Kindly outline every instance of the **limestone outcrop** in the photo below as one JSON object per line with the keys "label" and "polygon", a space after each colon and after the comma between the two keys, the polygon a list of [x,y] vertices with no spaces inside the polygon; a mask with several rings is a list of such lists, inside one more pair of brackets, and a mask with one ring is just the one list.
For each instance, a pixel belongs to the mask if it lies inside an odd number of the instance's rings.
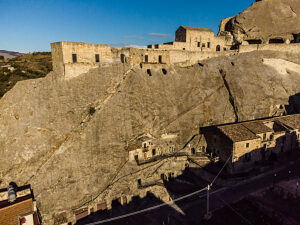
{"label": "limestone outcrop", "polygon": [[[44,78],[20,82],[0,100],[0,186],[5,188],[10,181],[15,181],[18,185],[31,184],[42,216],[46,225],[52,223],[52,214],[64,211],[68,212],[87,201],[93,201],[110,180],[118,175],[121,166],[125,164],[128,158],[127,146],[139,136],[148,133],[157,138],[165,133],[175,133],[179,135],[178,148],[182,148],[193,135],[197,133],[200,126],[248,120],[276,115],[284,105],[288,105],[290,97],[300,92],[300,72],[296,70],[300,64],[300,56],[288,53],[281,53],[269,51],[260,51],[240,54],[236,56],[213,58],[188,67],[168,66],[163,73],[160,65],[153,65],[149,72],[137,66],[133,67],[119,63],[103,66],[71,79],[66,79],[52,72]],[[279,62],[284,66],[284,71],[278,69],[275,65]],[[127,180],[128,185],[136,181],[134,175],[131,180]],[[132,191],[127,187],[128,194]]]}
{"label": "limestone outcrop", "polygon": [[[221,22],[220,31],[219,33],[226,31],[232,34],[236,43],[241,43],[245,40],[260,40],[264,43],[268,43],[269,40],[275,38],[282,38],[284,41],[289,40],[291,41],[294,40],[293,34],[300,34],[300,0],[264,0],[262,1],[258,1],[252,4],[252,6],[247,9],[236,16],[230,19],[231,20],[226,19]],[[224,27],[224,22],[226,24]]]}

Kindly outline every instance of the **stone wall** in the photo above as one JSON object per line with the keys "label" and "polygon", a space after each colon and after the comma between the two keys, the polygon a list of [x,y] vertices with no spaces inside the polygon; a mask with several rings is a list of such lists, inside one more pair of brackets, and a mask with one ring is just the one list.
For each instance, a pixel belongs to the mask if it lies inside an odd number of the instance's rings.
{"label": "stone wall", "polygon": [[[259,50],[269,50],[294,53],[300,52],[300,43],[288,44],[253,44],[241,45],[238,50],[230,50],[230,47],[227,43],[225,36],[219,37],[214,37],[212,32],[199,32],[187,31],[190,42],[174,42],[169,44],[150,46],[154,48],[142,49],[144,48],[112,48],[108,45],[89,44],[85,43],[67,42],[59,42],[51,44],[53,64],[53,70],[67,78],[75,77],[83,73],[87,72],[91,69],[100,66],[104,63],[120,62],[129,64],[133,66],[141,64],[145,64],[147,68],[154,64],[168,65],[181,63],[183,65],[189,65],[197,63],[201,60],[223,56],[229,56],[234,54],[254,51]],[[77,62],[73,62],[72,54],[76,54]],[[99,54],[99,62],[96,62],[95,55]],[[198,34],[201,33],[201,38],[196,36]],[[208,41],[210,45],[208,49]]]}
{"label": "stone wall", "polygon": [[299,53],[300,51],[300,43],[296,43],[292,44],[260,44],[244,45],[240,45],[239,48],[239,53],[255,51],[256,50],[268,50],[286,52],[295,53]]}
{"label": "stone wall", "polygon": [[[82,42],[57,42],[51,44],[52,57],[53,63],[53,70],[58,71],[66,77],[74,77],[85,72],[88,72],[89,69],[97,67],[97,64],[104,62],[108,60],[112,60],[112,56],[111,49],[110,45],[102,44],[90,44]],[[100,56],[99,57],[99,62],[96,62],[96,55]],[[73,55],[76,55],[76,62],[74,62]]]}
{"label": "stone wall", "polygon": [[[130,64],[133,65],[137,65],[141,63],[159,64],[159,58],[161,55],[161,64],[169,64],[170,62],[170,60],[169,51],[164,50],[160,50],[144,49],[130,48]],[[146,56],[149,59],[147,60],[146,61]]]}
{"label": "stone wall", "polygon": [[176,50],[172,50],[174,51],[169,51],[170,57],[170,63],[173,64],[178,63],[189,62],[190,64],[194,64],[200,61],[205,59],[218,57],[226,55],[232,55],[236,54],[236,51],[228,51],[214,52],[188,51]]}

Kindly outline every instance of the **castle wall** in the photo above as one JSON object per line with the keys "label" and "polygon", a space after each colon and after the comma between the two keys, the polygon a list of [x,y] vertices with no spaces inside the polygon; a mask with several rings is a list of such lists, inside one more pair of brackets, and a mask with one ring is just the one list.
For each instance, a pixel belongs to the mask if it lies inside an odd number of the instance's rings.
{"label": "castle wall", "polygon": [[110,45],[104,44],[90,44],[82,42],[62,42],[63,60],[64,63],[73,63],[72,58],[72,54],[77,54],[77,62],[82,63],[94,63],[96,62],[95,57],[96,54],[99,54],[100,63],[103,59],[110,59],[112,58],[111,49]]}
{"label": "castle wall", "polygon": [[[98,44],[90,44],[82,42],[57,42],[51,44],[52,57],[53,63],[53,70],[58,72],[62,74],[67,78],[76,76],[83,73],[88,72],[89,69],[97,67],[102,62],[112,61],[112,56],[111,49],[110,45]],[[76,62],[73,62],[73,54],[76,54]],[[96,54],[99,55],[99,62],[96,62]]]}
{"label": "castle wall", "polygon": [[300,49],[300,43],[296,43],[292,44],[261,44],[245,45],[241,45],[239,48],[239,53],[255,51],[256,50],[269,50],[286,52],[295,53],[299,53]]}
{"label": "castle wall", "polygon": [[64,65],[65,72],[64,77],[66,78],[70,78],[75,77],[81,74],[86,73],[91,69],[93,68],[97,68],[99,65],[100,64],[92,63],[68,63]]}
{"label": "castle wall", "polygon": [[173,50],[169,52],[170,56],[170,63],[172,64],[179,63],[188,62],[191,64],[193,64],[205,59],[223,56],[226,55],[232,55],[236,53],[235,51],[229,51],[223,52],[225,51],[217,52],[210,52],[192,51]]}
{"label": "castle wall", "polygon": [[51,50],[52,60],[53,70],[58,72],[60,74],[64,74],[64,64],[62,46],[62,42],[57,42],[55,43],[51,43]]}
{"label": "castle wall", "polygon": [[[144,49],[131,48],[130,51],[130,61],[131,65],[137,65],[141,63],[158,64],[160,63],[159,60],[159,56],[161,56],[161,63],[163,64],[169,64],[170,62],[170,60],[169,51],[164,50],[160,50]],[[146,56],[148,56],[148,62],[146,62]]]}

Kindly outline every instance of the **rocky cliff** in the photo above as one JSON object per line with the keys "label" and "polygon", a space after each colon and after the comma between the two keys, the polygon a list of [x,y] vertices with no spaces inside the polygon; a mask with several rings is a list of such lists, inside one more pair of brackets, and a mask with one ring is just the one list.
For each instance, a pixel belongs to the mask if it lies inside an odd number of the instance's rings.
{"label": "rocky cliff", "polygon": [[106,65],[72,79],[65,79],[52,72],[44,78],[19,82],[0,101],[0,173],[0,184],[3,188],[12,180],[19,185],[31,183],[41,213],[45,221],[50,221],[54,212],[68,211],[86,201],[92,199],[103,189],[109,180],[117,175],[120,165],[127,161],[128,153],[125,148],[141,134],[149,133],[157,137],[166,132],[177,133],[180,138],[177,144],[181,148],[195,134],[200,126],[255,119],[279,114],[283,105],[288,105],[290,97],[300,92],[300,55],[271,52],[247,52],[236,56],[214,58],[186,68],[174,66],[167,67],[165,75],[159,66],[152,65],[151,76],[139,66],[132,68],[125,64]]}
{"label": "rocky cliff", "polygon": [[224,23],[221,23],[220,32],[225,31],[231,32],[233,36],[236,43],[240,43],[246,39],[254,39],[261,40],[266,43],[267,43],[270,38],[281,38],[293,40],[293,34],[297,34],[300,33],[300,0],[264,0],[262,1],[258,1],[252,4],[252,6],[247,9],[236,16],[232,18],[224,20]]}

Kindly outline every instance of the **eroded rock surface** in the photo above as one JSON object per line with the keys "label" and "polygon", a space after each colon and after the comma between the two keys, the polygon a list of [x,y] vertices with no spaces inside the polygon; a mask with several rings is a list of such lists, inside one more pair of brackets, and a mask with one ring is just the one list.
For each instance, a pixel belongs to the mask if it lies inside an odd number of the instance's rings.
{"label": "eroded rock surface", "polygon": [[[150,76],[138,66],[131,68],[123,64],[116,64],[95,69],[72,79],[64,79],[52,72],[44,78],[20,82],[0,100],[0,159],[1,187],[5,187],[12,180],[19,185],[31,184],[44,222],[50,221],[54,212],[67,211],[95,198],[120,171],[120,167],[126,164],[128,154],[125,147],[142,134],[149,133],[155,137],[165,133],[175,133],[179,134],[178,148],[183,147],[190,138],[197,133],[200,126],[248,120],[276,115],[281,105],[288,105],[290,97],[300,92],[300,72],[292,69],[283,74],[274,67],[264,62],[275,59],[286,63],[286,67],[300,66],[300,55],[271,52],[252,52],[229,57],[223,57],[207,60],[202,63],[185,68],[173,66],[168,67],[166,75],[162,73],[161,67],[153,65]],[[136,182],[127,179],[127,183]]]}
{"label": "eroded rock surface", "polygon": [[262,40],[263,43],[268,43],[269,39],[274,38],[281,38],[286,39],[293,40],[293,34],[300,34],[300,0],[264,0],[253,3],[252,6],[247,9],[236,16],[232,18],[227,22],[228,19],[225,19],[220,28],[225,30],[231,32],[234,38],[237,43],[242,43],[243,40],[249,39],[253,39]]}

